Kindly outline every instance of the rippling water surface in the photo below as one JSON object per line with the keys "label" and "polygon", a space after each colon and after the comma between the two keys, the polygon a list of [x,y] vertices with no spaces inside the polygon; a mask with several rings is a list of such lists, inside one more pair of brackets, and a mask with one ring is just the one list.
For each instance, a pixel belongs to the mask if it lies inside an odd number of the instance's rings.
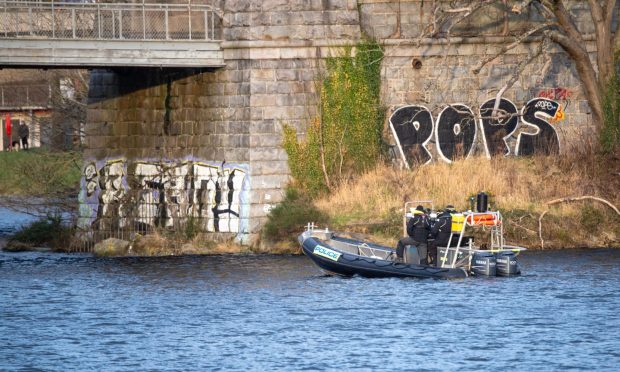
{"label": "rippling water surface", "polygon": [[324,276],[306,257],[238,256],[98,259],[89,256],[36,253],[0,253],[0,370],[30,369],[57,370],[229,369],[252,370],[351,369],[478,370],[553,370],[576,369],[616,370],[620,367],[620,267],[620,250],[529,252],[520,256],[525,275],[515,278],[470,279],[454,281],[403,279],[348,279]]}

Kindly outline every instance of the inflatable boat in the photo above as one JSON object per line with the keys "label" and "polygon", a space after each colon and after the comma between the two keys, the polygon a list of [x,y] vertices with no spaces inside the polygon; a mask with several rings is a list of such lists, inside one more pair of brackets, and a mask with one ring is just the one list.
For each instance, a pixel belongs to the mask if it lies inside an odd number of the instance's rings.
{"label": "inflatable boat", "polygon": [[298,237],[303,253],[328,274],[335,274],[343,276],[349,276],[358,275],[366,277],[407,277],[452,279],[465,278],[469,275],[466,269],[460,267],[452,268],[443,268],[415,263],[397,262],[395,250],[391,248],[339,236],[327,230],[308,229]]}
{"label": "inflatable boat", "polygon": [[[308,224],[306,230],[298,237],[303,253],[327,273],[345,276],[359,275],[366,277],[410,277],[456,279],[471,276],[514,276],[522,273],[516,258],[526,248],[504,244],[502,216],[499,211],[485,211],[483,212],[468,212],[453,216],[453,231],[450,236],[449,245],[445,247],[437,247],[437,267],[426,264],[426,251],[414,246],[406,246],[403,259],[397,260],[395,249],[364,241],[348,238],[325,229],[316,229],[313,224]],[[475,246],[473,237],[467,235],[467,228],[479,228],[487,231],[491,241],[480,246]]]}

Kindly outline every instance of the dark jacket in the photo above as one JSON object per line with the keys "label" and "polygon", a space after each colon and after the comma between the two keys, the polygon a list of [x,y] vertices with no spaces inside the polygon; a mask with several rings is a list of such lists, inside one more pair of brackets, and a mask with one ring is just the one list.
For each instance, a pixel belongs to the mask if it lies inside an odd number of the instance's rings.
{"label": "dark jacket", "polygon": [[450,212],[443,212],[437,216],[437,221],[433,226],[431,230],[431,235],[435,240],[435,244],[438,246],[447,246],[449,241],[451,232],[452,224],[452,218]]}
{"label": "dark jacket", "polygon": [[408,220],[407,227],[407,234],[417,242],[426,244],[431,229],[430,222],[428,217],[425,213],[415,210],[412,218]]}
{"label": "dark jacket", "polygon": [[21,124],[18,130],[20,138],[27,138],[29,135],[29,129],[25,124]]}

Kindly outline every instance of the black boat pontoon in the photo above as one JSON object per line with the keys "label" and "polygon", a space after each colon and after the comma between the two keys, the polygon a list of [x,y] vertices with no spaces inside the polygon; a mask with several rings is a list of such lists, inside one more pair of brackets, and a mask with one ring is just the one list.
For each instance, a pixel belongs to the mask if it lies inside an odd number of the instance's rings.
{"label": "black boat pontoon", "polygon": [[312,229],[305,232],[298,237],[304,254],[311,258],[319,267],[328,273],[346,276],[351,276],[356,274],[367,277],[390,277],[451,278],[464,278],[469,275],[464,268],[445,268],[409,263],[395,262],[396,252],[391,248],[337,236],[329,231]]}
{"label": "black boat pontoon", "polygon": [[[526,248],[505,245],[503,235],[502,217],[499,211],[489,212],[465,212],[453,217],[453,231],[449,241],[454,246],[438,247],[437,258],[438,266],[426,265],[426,252],[422,253],[415,245],[405,247],[404,262],[397,260],[395,250],[389,247],[344,237],[325,229],[315,229],[313,224],[308,224],[307,230],[298,237],[304,254],[311,258],[315,264],[328,273],[346,276],[358,275],[368,277],[408,277],[431,278],[464,278],[470,276],[511,276],[521,274],[516,256]],[[475,246],[473,238],[465,235],[468,227],[490,230],[490,243],[483,246],[485,249]],[[411,214],[405,214],[405,221],[410,218]]]}

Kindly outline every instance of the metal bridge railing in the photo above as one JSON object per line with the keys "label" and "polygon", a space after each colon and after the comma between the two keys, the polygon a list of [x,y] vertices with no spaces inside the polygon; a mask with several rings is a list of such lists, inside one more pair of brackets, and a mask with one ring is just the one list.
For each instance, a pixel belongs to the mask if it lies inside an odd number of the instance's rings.
{"label": "metal bridge railing", "polygon": [[149,4],[103,3],[92,0],[72,1],[12,1],[0,0],[0,39],[23,39],[42,38],[46,39],[109,40],[199,40],[218,41],[221,34],[221,20],[216,9],[207,5],[175,4]]}

